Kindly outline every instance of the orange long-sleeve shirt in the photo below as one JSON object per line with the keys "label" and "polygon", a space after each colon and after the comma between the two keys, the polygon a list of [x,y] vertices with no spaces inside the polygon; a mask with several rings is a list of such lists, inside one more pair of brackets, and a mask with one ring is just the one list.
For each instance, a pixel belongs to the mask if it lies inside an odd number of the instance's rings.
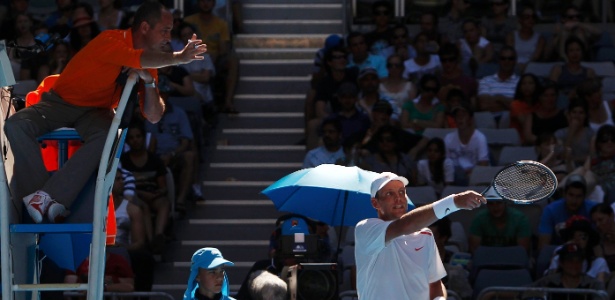
{"label": "orange long-sleeve shirt", "polygon": [[[131,30],[105,30],[91,41],[72,58],[53,87],[55,92],[68,103],[79,106],[113,108],[117,106],[123,87],[116,84],[116,79],[124,66],[141,69],[140,59],[143,49],[134,49]],[[154,80],[158,81],[157,69],[146,69],[151,73]],[[143,86],[139,86],[139,92],[143,96]]]}

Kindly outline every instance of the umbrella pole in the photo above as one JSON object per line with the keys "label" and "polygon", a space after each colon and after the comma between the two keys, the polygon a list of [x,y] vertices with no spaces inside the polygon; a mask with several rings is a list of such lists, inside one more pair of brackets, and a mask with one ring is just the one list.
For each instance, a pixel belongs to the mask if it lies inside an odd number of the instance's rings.
{"label": "umbrella pole", "polygon": [[339,257],[339,255],[341,251],[341,242],[343,233],[344,235],[347,234],[343,232],[344,224],[345,209],[347,204],[348,195],[348,191],[344,191],[344,200],[342,212],[340,229],[340,233],[338,236],[338,241],[336,254],[335,259],[335,263],[338,263]]}

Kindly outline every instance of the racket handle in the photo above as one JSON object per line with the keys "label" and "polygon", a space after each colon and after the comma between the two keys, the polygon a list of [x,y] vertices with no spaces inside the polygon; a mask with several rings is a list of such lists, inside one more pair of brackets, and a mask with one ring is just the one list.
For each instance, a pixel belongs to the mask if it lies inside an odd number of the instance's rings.
{"label": "racket handle", "polygon": [[432,207],[437,218],[441,219],[454,212],[458,211],[460,209],[455,205],[454,201],[454,197],[455,195],[454,194],[433,203]]}

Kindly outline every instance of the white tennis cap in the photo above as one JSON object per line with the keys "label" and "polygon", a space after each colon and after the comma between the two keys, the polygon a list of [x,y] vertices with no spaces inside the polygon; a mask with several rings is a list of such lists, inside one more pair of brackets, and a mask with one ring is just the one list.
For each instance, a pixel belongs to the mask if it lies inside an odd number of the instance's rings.
{"label": "white tennis cap", "polygon": [[400,181],[405,184],[404,185],[404,186],[408,185],[409,181],[406,178],[390,172],[383,172],[372,182],[371,187],[371,197],[374,198],[377,192],[383,187],[391,181],[396,180]]}

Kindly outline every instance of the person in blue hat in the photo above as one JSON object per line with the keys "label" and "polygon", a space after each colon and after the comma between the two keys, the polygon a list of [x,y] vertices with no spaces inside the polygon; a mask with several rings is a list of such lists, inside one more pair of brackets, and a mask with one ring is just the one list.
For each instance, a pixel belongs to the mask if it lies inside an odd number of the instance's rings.
{"label": "person in blue hat", "polygon": [[227,276],[224,267],[235,265],[231,261],[224,259],[220,251],[216,248],[207,248],[198,249],[193,255],[191,261],[190,275],[185,293],[183,299],[188,300],[235,300],[229,294],[229,285]]}

